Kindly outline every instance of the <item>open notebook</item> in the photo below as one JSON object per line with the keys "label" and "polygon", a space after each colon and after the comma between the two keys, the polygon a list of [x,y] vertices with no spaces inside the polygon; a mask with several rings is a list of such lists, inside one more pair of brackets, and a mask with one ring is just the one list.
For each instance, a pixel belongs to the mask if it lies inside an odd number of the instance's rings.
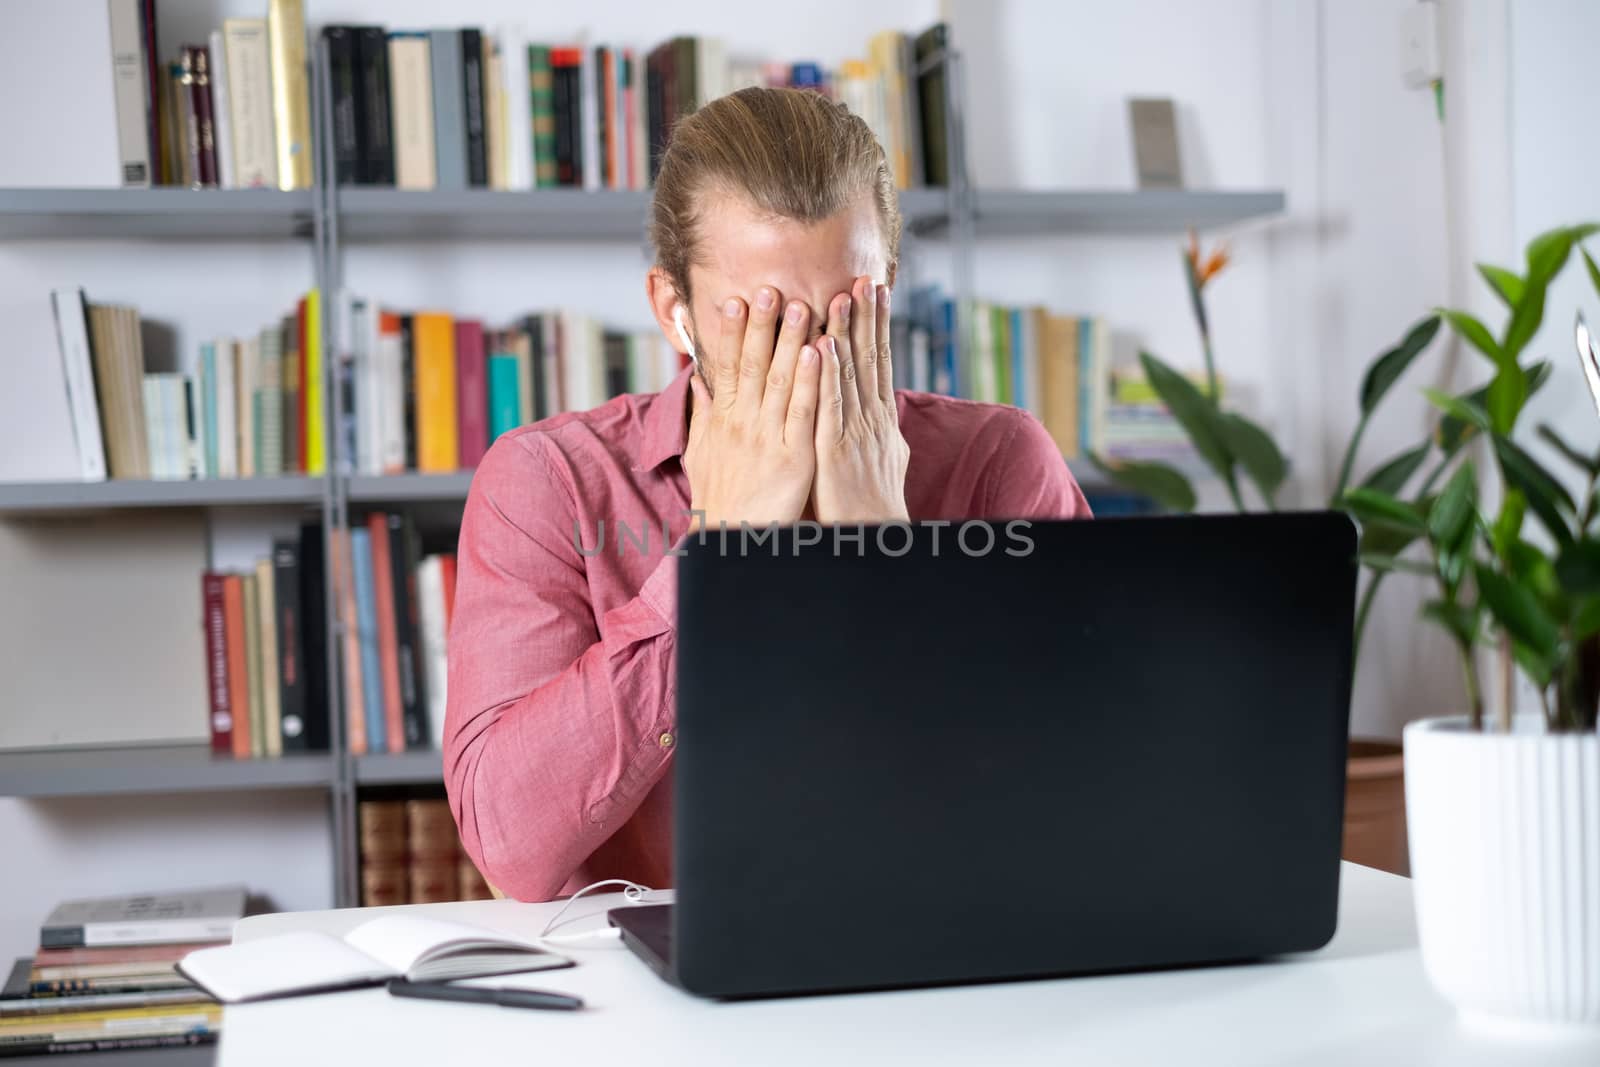
{"label": "open notebook", "polygon": [[378,984],[397,977],[423,982],[570,967],[573,961],[542,948],[474,926],[431,918],[397,915],[370,920],[341,938],[321,932],[296,932],[192,952],[177,966],[180,972],[218,1000],[229,1003]]}

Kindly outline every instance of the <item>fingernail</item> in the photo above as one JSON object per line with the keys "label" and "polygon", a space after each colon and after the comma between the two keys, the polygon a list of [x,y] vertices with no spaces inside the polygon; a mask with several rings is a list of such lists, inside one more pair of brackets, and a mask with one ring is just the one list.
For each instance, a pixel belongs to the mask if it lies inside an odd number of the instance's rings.
{"label": "fingernail", "polygon": [[769,311],[775,305],[775,296],[772,290],[768,288],[762,288],[758,293],[756,302],[759,309],[763,311]]}
{"label": "fingernail", "polygon": [[846,296],[843,300],[839,312],[839,316],[842,323],[848,325],[853,303],[850,297]]}
{"label": "fingernail", "polygon": [[800,354],[800,360],[802,364],[808,366],[815,361],[817,354],[816,349],[809,345],[802,347]]}
{"label": "fingernail", "polygon": [[790,304],[787,311],[787,322],[792,325],[798,325],[802,322],[804,314],[804,306],[797,301]]}
{"label": "fingernail", "polygon": [[724,312],[726,316],[731,318],[739,316],[740,311],[740,302],[736,299],[729,299],[724,306]]}
{"label": "fingernail", "polygon": [[890,288],[886,285],[882,285],[878,287],[877,296],[879,305],[887,310],[890,299]]}

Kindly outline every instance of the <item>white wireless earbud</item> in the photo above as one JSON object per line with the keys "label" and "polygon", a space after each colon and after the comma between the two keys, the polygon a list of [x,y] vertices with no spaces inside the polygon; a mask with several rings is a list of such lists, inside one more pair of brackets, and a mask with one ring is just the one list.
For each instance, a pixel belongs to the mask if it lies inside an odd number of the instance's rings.
{"label": "white wireless earbud", "polygon": [[685,325],[684,318],[684,308],[681,303],[674,306],[673,318],[678,337],[684,346],[686,353],[693,362],[698,363],[695,347]]}

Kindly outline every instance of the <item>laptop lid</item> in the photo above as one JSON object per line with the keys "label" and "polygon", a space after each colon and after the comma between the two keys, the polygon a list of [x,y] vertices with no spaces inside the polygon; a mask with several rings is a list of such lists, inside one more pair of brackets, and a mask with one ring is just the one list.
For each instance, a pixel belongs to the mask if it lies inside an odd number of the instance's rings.
{"label": "laptop lid", "polygon": [[1354,525],[1338,513],[1293,514],[868,528],[861,539],[800,527],[755,544],[734,534],[690,544],[679,574],[673,969],[683,987],[703,995],[740,996],[969,981],[1224,961],[1315,948],[1332,936],[1336,915],[1357,555]]}

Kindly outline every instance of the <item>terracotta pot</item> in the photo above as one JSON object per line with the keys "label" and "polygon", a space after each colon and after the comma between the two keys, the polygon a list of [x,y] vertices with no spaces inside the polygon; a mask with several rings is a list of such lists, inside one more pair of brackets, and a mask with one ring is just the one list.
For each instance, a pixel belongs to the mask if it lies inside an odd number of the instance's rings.
{"label": "terracotta pot", "polygon": [[1343,859],[1363,865],[1403,875],[1409,874],[1402,747],[1400,743],[1385,740],[1354,738],[1349,742],[1342,852]]}

